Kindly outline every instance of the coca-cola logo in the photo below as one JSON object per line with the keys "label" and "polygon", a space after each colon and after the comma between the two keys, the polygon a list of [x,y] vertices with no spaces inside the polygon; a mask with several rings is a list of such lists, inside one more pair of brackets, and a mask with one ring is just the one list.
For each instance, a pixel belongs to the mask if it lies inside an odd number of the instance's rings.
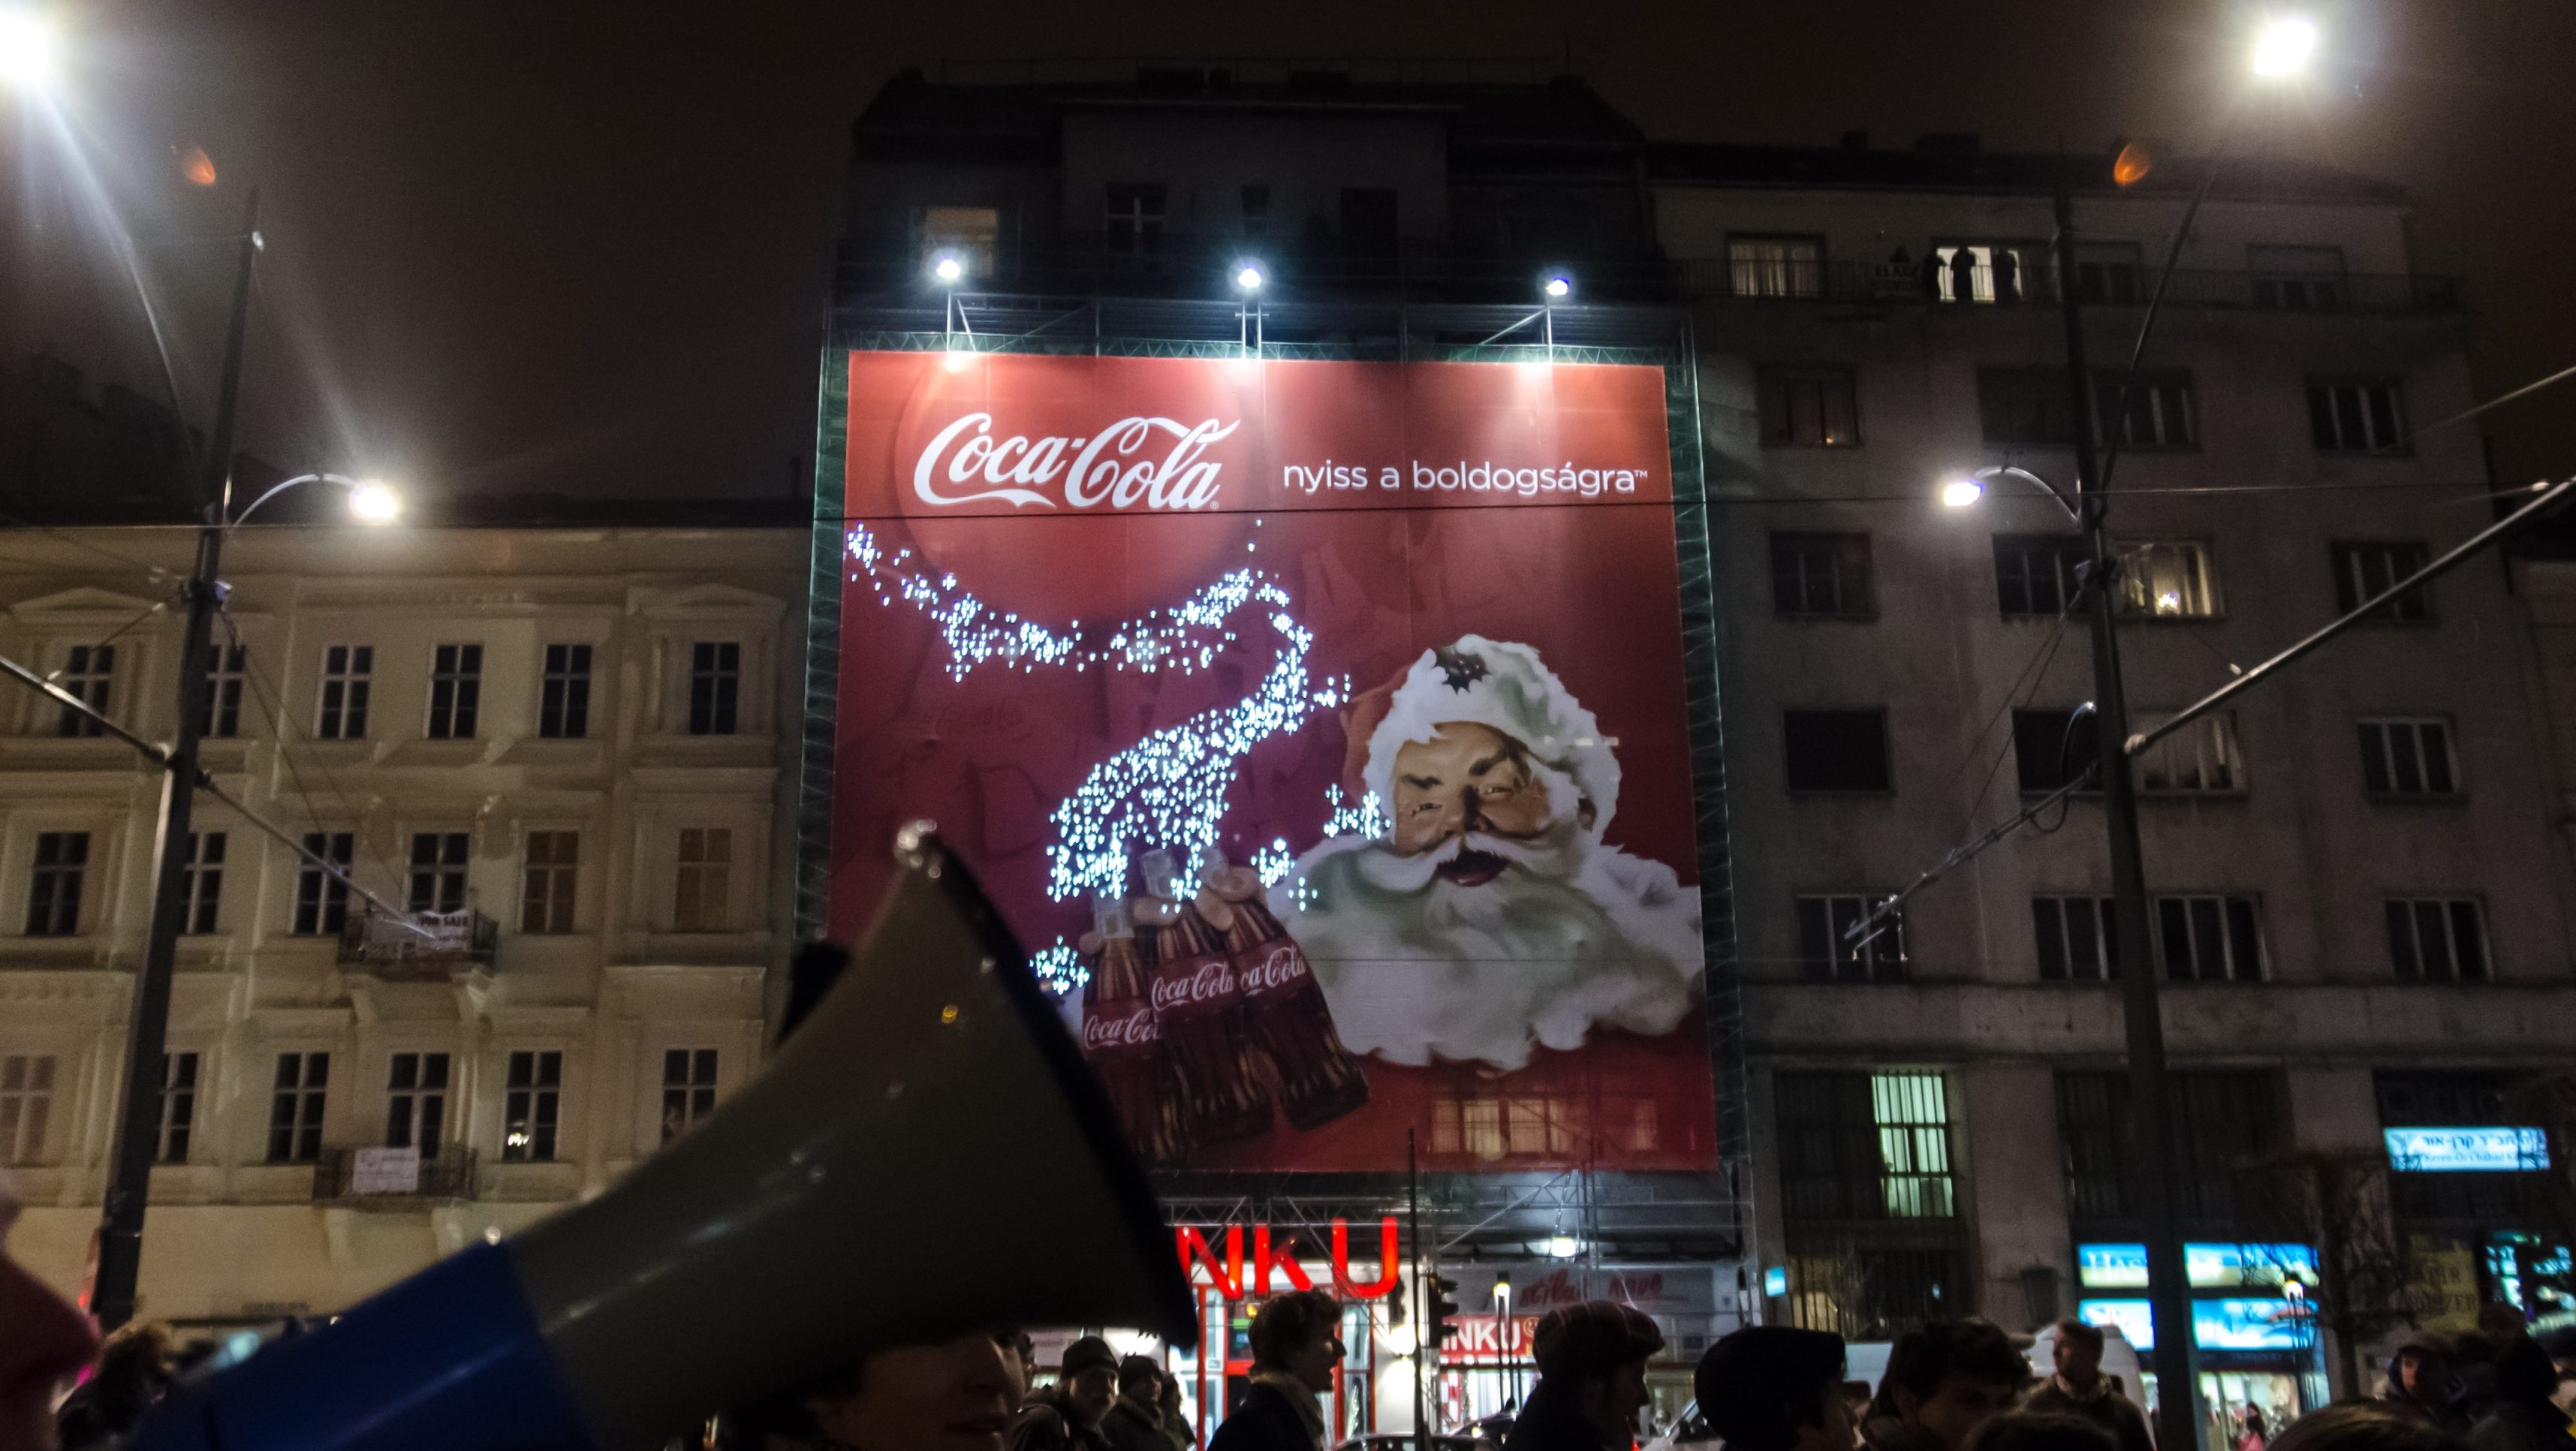
{"label": "coca-cola logo", "polygon": [[1154,1012],[1150,1005],[1140,1005],[1124,1016],[1088,1015],[1083,1022],[1082,1041],[1084,1052],[1092,1055],[1151,1046],[1158,1038]]}
{"label": "coca-cola logo", "polygon": [[1259,961],[1247,963],[1240,971],[1239,979],[1243,993],[1248,997],[1259,997],[1286,990],[1310,975],[1302,952],[1293,943],[1283,938],[1271,944]]}
{"label": "coca-cola logo", "polygon": [[1102,506],[1180,511],[1214,508],[1218,499],[1221,463],[1202,456],[1209,446],[1231,435],[1241,424],[1207,420],[1191,426],[1170,418],[1129,416],[1086,437],[995,435],[993,415],[978,411],[955,419],[934,436],[915,463],[913,491],[926,504],[943,507],[989,502],[1084,509]]}
{"label": "coca-cola logo", "polygon": [[1211,955],[1181,960],[1158,969],[1150,988],[1153,1010],[1159,1015],[1187,1012],[1194,1013],[1225,1004],[1234,994],[1235,982],[1225,957]]}

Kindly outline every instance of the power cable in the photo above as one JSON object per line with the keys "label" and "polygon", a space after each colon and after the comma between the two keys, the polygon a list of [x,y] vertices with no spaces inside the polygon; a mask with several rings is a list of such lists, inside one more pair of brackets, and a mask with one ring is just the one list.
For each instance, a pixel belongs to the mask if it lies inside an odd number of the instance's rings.
{"label": "power cable", "polygon": [[[297,761],[289,733],[287,713],[282,709],[282,695],[243,639],[228,607],[217,614],[234,649],[241,653],[255,703],[266,717],[280,756],[310,819],[318,823],[326,819],[316,807]],[[317,760],[315,767],[351,825],[353,841],[367,838],[365,819],[334,775]],[[400,883],[404,875],[383,845],[370,843],[370,852],[390,882]]]}

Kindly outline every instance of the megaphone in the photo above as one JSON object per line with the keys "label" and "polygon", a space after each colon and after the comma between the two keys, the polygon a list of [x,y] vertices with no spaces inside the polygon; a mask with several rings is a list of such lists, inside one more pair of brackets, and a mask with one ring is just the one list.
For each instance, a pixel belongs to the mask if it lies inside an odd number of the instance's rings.
{"label": "megaphone", "polygon": [[1001,918],[926,822],[897,833],[898,874],[840,980],[766,1070],[694,1131],[638,1166],[600,1198],[565,1210],[502,1243],[472,1247],[366,1301],[320,1331],[274,1343],[233,1368],[172,1392],[133,1434],[132,1451],[618,1451],[653,1446],[718,1409],[786,1390],[873,1351],[1004,1325],[1125,1325],[1195,1344],[1193,1304],[1148,1185],[1108,1105]]}

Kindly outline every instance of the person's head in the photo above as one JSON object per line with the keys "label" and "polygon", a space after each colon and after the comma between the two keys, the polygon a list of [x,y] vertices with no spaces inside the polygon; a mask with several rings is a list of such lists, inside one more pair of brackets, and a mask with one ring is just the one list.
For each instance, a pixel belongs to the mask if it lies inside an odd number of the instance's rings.
{"label": "person's head", "polygon": [[2389,1375],[2393,1387],[2401,1393],[2419,1400],[2435,1401],[2447,1397],[2452,1374],[2448,1348],[2427,1339],[2408,1340],[2392,1358]]}
{"label": "person's head", "polygon": [[2055,1324],[2052,1352],[2054,1370],[2072,1386],[2089,1385],[2100,1371],[2105,1339],[2103,1332],[2098,1327],[2070,1317]]}
{"label": "person's head", "polygon": [[1996,1415],[1984,1421],[1969,1436],[1964,1451],[2118,1451],[2117,1443],[2109,1432],[2095,1422],[2071,1414],[2022,1411]]}
{"label": "person's head", "polygon": [[1151,1357],[1140,1355],[1127,1355],[1119,1364],[1116,1387],[1118,1395],[1142,1406],[1152,1407],[1158,1404],[1165,1377],[1159,1364]]}
{"label": "person's head", "polygon": [[2368,1403],[2348,1403],[2329,1406],[2304,1414],[2288,1424],[2269,1444],[2268,1451],[2463,1451],[2460,1440],[2417,1418]]}
{"label": "person's head", "polygon": [[2529,1320],[2518,1306],[2505,1302],[2491,1301],[2482,1305],[2476,1319],[2477,1330],[2501,1350],[2509,1347],[2514,1341],[2527,1337],[2530,1329]]}
{"label": "person's head", "polygon": [[2259,1407],[2249,1404],[2244,1408],[2243,1423],[2245,1430],[2257,1435],[2265,1434],[2267,1430],[2267,1423]]}
{"label": "person's head", "polygon": [[2497,1399],[2510,1402],[2547,1402],[2553,1399],[2561,1378],[2557,1366],[2546,1349],[2528,1336],[2518,1336],[2509,1342],[2499,1358],[2495,1387]]}
{"label": "person's head", "polygon": [[1542,1386],[1560,1387],[1605,1442],[1624,1442],[1633,1436],[1635,1415],[1646,1403],[1645,1362],[1664,1347],[1664,1337],[1651,1319],[1630,1307],[1606,1300],[1593,1300],[1559,1308],[1541,1319],[1533,1336],[1533,1353]]}
{"label": "person's head", "polygon": [[1968,1437],[1980,1424],[2006,1409],[2028,1371],[2027,1362],[1998,1327],[1981,1319],[1934,1323],[1907,1333],[1895,1342],[1871,1415],[1894,1418],[1931,1435],[1945,1451],[1960,1451]]}
{"label": "person's head", "polygon": [[1851,1451],[1855,1439],[1843,1386],[1847,1351],[1840,1335],[1773,1325],[1742,1328],[1718,1340],[1701,1359],[1693,1380],[1699,1414],[1732,1451]]}
{"label": "person's head", "polygon": [[1023,1329],[1011,1328],[995,1332],[995,1339],[1004,1349],[1007,1357],[1015,1363],[1023,1389],[1034,1384],[1037,1370],[1036,1352],[1033,1339]]}
{"label": "person's head", "polygon": [[1315,1289],[1283,1293],[1265,1302],[1256,1313],[1248,1330],[1255,1370],[1286,1373],[1318,1394],[1331,1390],[1333,1370],[1346,1351],[1336,1332],[1341,1316],[1340,1307],[1330,1294]]}
{"label": "person's head", "polygon": [[1083,1336],[1068,1345],[1060,1364],[1060,1381],[1065,1408],[1086,1425],[1097,1425],[1110,1409],[1116,1397],[1120,1366],[1120,1356],[1099,1336]]}
{"label": "person's head", "polygon": [[0,1325],[8,1328],[0,1336],[0,1451],[53,1451],[57,1441],[51,1398],[59,1383],[77,1373],[99,1346],[90,1321],[21,1266],[9,1253],[6,1241],[22,1207],[6,1169],[0,1169]]}
{"label": "person's head", "polygon": [[837,1443],[863,1451],[1001,1451],[1023,1386],[1015,1357],[998,1335],[979,1331],[938,1344],[902,1347],[881,1351],[749,1410],[744,1419],[750,1428],[802,1441]]}

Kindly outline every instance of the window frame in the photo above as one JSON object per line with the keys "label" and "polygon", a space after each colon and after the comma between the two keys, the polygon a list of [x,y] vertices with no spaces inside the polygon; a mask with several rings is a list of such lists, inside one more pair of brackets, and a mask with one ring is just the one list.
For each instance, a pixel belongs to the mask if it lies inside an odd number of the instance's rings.
{"label": "window frame", "polygon": [[[673,861],[671,930],[680,933],[710,933],[736,930],[731,887],[736,860],[732,850],[735,827],[729,824],[676,827],[673,839]],[[705,854],[711,846],[721,846],[722,856],[710,856]],[[694,859],[689,851],[694,837],[700,853]],[[683,910],[694,902],[696,911]]]}
{"label": "window frame", "polygon": [[[2156,964],[2167,983],[2239,985],[2270,982],[2267,943],[2259,894],[2232,892],[2177,892],[2156,894],[2150,902],[2155,918],[2151,925]],[[2213,915],[2209,920],[2220,954],[2218,972],[2202,971],[2202,907],[2207,903]],[[2248,975],[2239,966],[2238,908],[2241,904],[2254,953],[2253,971]],[[2178,939],[2192,960],[2190,972],[2176,972],[2175,956],[2177,939],[2171,928],[2177,911],[2182,915],[2184,930]]]}
{"label": "window frame", "polygon": [[687,1133],[715,1110],[721,1071],[722,1049],[711,1047],[665,1047],[661,1083],[661,1129],[659,1142],[666,1145]]}
{"label": "window frame", "polygon": [[[473,902],[470,877],[472,850],[470,831],[428,830],[410,832],[405,901],[407,911],[445,915],[472,909]],[[448,889],[451,880],[454,885],[452,905]],[[428,895],[423,894],[424,880],[430,885]],[[430,849],[424,857],[424,845]]]}
{"label": "window frame", "polygon": [[[2080,596],[2081,582],[2076,569],[2090,562],[2082,535],[2043,533],[2001,533],[1991,536],[1999,616],[2004,620],[2053,620],[2066,613]],[[2006,572],[2007,553],[2015,557],[2020,568],[2019,589],[2026,607],[2041,576],[2028,567],[2033,557],[2045,553],[2052,568],[2046,578],[2048,587],[2059,595],[2055,609],[2013,608]]]}
{"label": "window frame", "polygon": [[[1730,296],[1749,298],[1812,299],[1824,297],[1828,252],[1824,234],[1800,233],[1730,232],[1723,241]],[[1792,248],[1804,244],[1813,254],[1804,258],[1786,254],[1776,257],[1738,257],[1738,246],[1758,247],[1768,245]],[[1774,272],[1782,285],[1775,289],[1751,288],[1743,285],[1746,278],[1760,276],[1764,271]]]}
{"label": "window frame", "polygon": [[447,1110],[449,1097],[457,1091],[452,1053],[446,1050],[404,1049],[388,1053],[384,1147],[416,1149],[425,1160],[434,1157],[446,1141],[451,1124]]}
{"label": "window frame", "polygon": [[[2368,375],[2317,375],[2304,380],[2312,446],[2317,453],[2344,456],[2400,458],[2414,453],[2402,378],[2392,375]],[[2387,441],[2354,443],[2344,437],[2347,419],[2338,390],[2354,390],[2354,421],[2366,435],[2379,428],[2372,391],[2384,391],[2388,426],[2394,435]]]}
{"label": "window frame", "polygon": [[1144,262],[1162,255],[1169,230],[1169,186],[1160,182],[1103,182],[1103,252],[1108,257]]}
{"label": "window frame", "polygon": [[[2124,621],[2171,624],[2211,622],[2226,618],[2225,598],[2219,582],[2214,549],[2209,541],[2193,538],[2122,539],[2114,544],[2121,561],[2116,581],[2118,592],[2115,602]],[[2167,611],[2154,607],[2162,602],[2147,572],[2149,566],[2170,560],[2179,562],[2182,573],[2190,575],[2196,565],[2197,578],[2176,581],[2177,610]],[[2205,608],[2192,609],[2190,596],[2197,592]]]}
{"label": "window frame", "polygon": [[163,1083],[156,1114],[153,1164],[157,1166],[187,1164],[194,1134],[196,1101],[201,1083],[201,1055],[192,1049],[165,1052]]}
{"label": "window frame", "polygon": [[1793,897],[1800,982],[1853,984],[1900,983],[1909,980],[1912,963],[1903,907],[1891,913],[1884,930],[1846,955],[1843,951],[1844,933],[1867,916],[1892,893],[1798,892]]}
{"label": "window frame", "polygon": [[508,1049],[504,1061],[504,1107],[501,1129],[500,1157],[504,1163],[551,1163],[559,1161],[565,1053],[560,1049]]}
{"label": "window frame", "polygon": [[[2399,983],[2412,986],[2459,986],[2496,982],[2492,934],[2484,899],[2473,894],[2454,897],[2391,895],[2383,898],[2384,924],[2387,932],[2392,973]],[[2436,976],[2428,970],[2426,946],[2437,941],[2445,956],[2443,975]],[[2427,908],[2432,910],[2434,936],[2427,939]],[[2474,972],[2463,969],[2473,958]],[[2400,914],[2407,919],[2401,933]]]}
{"label": "window frame", "polygon": [[[2094,374],[2093,403],[2097,443],[2126,452],[2182,453],[2197,452],[2202,448],[2202,417],[2193,376],[2188,369],[2171,368],[2140,371],[2128,391],[2128,412],[2124,415],[2114,412],[2128,375],[2118,370],[2100,370]],[[2143,405],[2152,421],[2152,436],[2133,435],[2131,427]],[[2175,413],[2180,417],[2179,437],[2170,419]]]}
{"label": "window frame", "polygon": [[323,646],[317,688],[314,739],[319,740],[367,740],[372,689],[373,645],[346,643]]}
{"label": "window frame", "polygon": [[472,740],[477,738],[484,648],[480,642],[449,642],[432,645],[424,736],[431,740]]}
{"label": "window frame", "polygon": [[[2138,795],[2163,799],[2239,798],[2250,794],[2249,771],[2234,711],[2214,711],[2193,720],[2181,730],[2155,743],[2148,751],[2133,758]],[[2205,775],[2211,768],[2213,754],[2218,768],[2228,773],[2228,784],[2221,786],[2155,785],[2154,771],[2159,762],[2170,768],[2174,753],[2191,746],[2201,751],[2194,766]],[[2155,729],[2171,718],[2171,713],[2140,713],[2133,718],[2132,730],[2143,732]]]}
{"label": "window frame", "polygon": [[[2107,894],[2034,892],[2030,898],[2038,980],[2043,982],[2079,984],[2107,984],[2119,981],[2118,941],[2115,898]],[[2081,936],[2090,940],[2092,955],[2091,972],[2077,972],[2079,931],[2075,909],[2080,906],[2087,921]],[[2056,946],[2057,969],[2052,973],[2050,943],[2053,936]]]}
{"label": "window frame", "polygon": [[[1844,450],[1861,447],[1865,439],[1858,415],[1857,373],[1852,367],[1828,363],[1784,363],[1757,364],[1756,381],[1758,435],[1762,448]],[[1800,390],[1813,390],[1812,408],[1804,420],[1814,425],[1814,438],[1805,437],[1798,406]],[[1842,437],[1835,436],[1833,407],[1839,390]]]}
{"label": "window frame", "polygon": [[[1892,754],[1892,737],[1888,725],[1888,709],[1884,706],[1863,707],[1782,707],[1781,714],[1783,737],[1781,782],[1790,795],[1837,797],[1868,797],[1893,795],[1895,790]],[[1797,720],[1802,717],[1813,719],[1827,717],[1874,718],[1877,725],[1878,762],[1876,784],[1856,785],[1801,784],[1797,779],[1799,755]]]}
{"label": "window frame", "polygon": [[208,645],[206,709],[200,717],[200,735],[202,739],[233,739],[239,736],[240,711],[247,671],[247,646],[240,641],[210,641]]}
{"label": "window frame", "polygon": [[[346,926],[350,894],[348,883],[326,872],[301,854],[297,855],[296,892],[288,935],[298,937],[339,936]],[[353,873],[355,832],[322,830],[304,832],[301,840],[305,849],[341,868],[343,873]]]}
{"label": "window frame", "polygon": [[[2338,615],[2349,614],[2396,582],[2420,572],[2432,559],[2429,542],[2421,540],[2338,539],[2328,542]],[[2439,623],[2431,586],[2428,582],[2393,597],[2356,623],[2383,626],[2429,627]],[[2376,558],[2387,570],[2386,582],[2375,589],[2368,587],[2366,564]],[[2400,569],[2401,561],[2412,560]]]}
{"label": "window frame", "polygon": [[183,935],[211,935],[220,932],[222,889],[229,836],[225,829],[189,832],[189,854],[183,865]]}
{"label": "window frame", "polygon": [[547,643],[540,648],[538,738],[552,740],[581,740],[590,738],[587,728],[594,683],[595,644],[584,640]]}
{"label": "window frame", "polygon": [[60,1088],[58,1055],[50,1052],[28,1051],[0,1055],[0,1126],[0,1166],[29,1167],[44,1163],[54,1100]]}
{"label": "window frame", "polygon": [[31,843],[24,935],[30,938],[64,939],[81,937],[97,915],[86,885],[87,868],[92,864],[94,834],[86,829],[38,830]]}
{"label": "window frame", "polygon": [[520,933],[530,935],[563,935],[579,932],[578,919],[581,832],[577,829],[532,829],[525,834],[521,863]]}
{"label": "window frame", "polygon": [[[2470,793],[2458,752],[2456,723],[2448,716],[2390,716],[2366,716],[2355,720],[2364,798],[2375,801],[2426,801],[2447,802],[2465,800]],[[2399,755],[2394,748],[2398,732],[2405,732],[2417,779],[2428,782],[2422,789],[2410,790],[2396,784]],[[2430,786],[2436,754],[2426,749],[2425,738],[2427,731],[2440,732],[2438,759],[2449,778],[2447,789]],[[2386,784],[2375,786],[2371,783],[2374,732],[2378,736],[2381,768]]]}
{"label": "window frame", "polygon": [[94,716],[66,704],[58,706],[55,736],[66,739],[94,739],[107,733],[102,718],[112,719],[117,648],[113,643],[75,643],[66,647],[63,664],[53,679],[57,688],[79,699]]}
{"label": "window frame", "polygon": [[685,732],[692,737],[724,737],[742,734],[745,643],[741,640],[690,640]]}
{"label": "window frame", "polygon": [[[1773,608],[1777,618],[1795,620],[1872,621],[1879,616],[1874,574],[1874,557],[1870,534],[1865,531],[1772,530],[1769,537]],[[1806,607],[1816,594],[1820,576],[1833,601],[1833,608],[1818,609]],[[1784,603],[1784,573],[1793,573],[1799,604],[1796,608]],[[1793,571],[1784,572],[1784,561],[1795,566]],[[1850,603],[1856,593],[1858,604]]]}
{"label": "window frame", "polygon": [[319,1158],[328,1104],[329,1077],[332,1053],[326,1050],[286,1050],[275,1054],[272,1073],[271,1102],[265,1164],[313,1163]]}

